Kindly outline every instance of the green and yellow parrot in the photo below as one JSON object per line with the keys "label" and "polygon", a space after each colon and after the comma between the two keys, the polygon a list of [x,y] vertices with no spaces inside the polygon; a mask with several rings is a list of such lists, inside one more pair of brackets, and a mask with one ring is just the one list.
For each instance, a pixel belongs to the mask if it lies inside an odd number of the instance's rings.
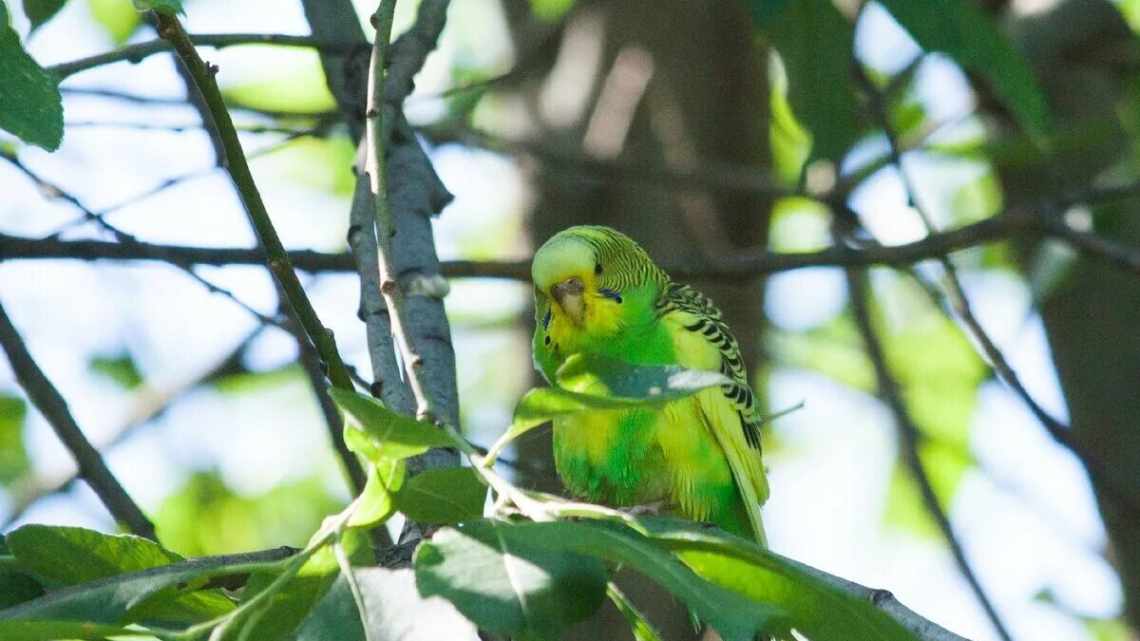
{"label": "green and yellow parrot", "polygon": [[624,410],[599,410],[557,418],[553,422],[554,457],[558,471],[569,491],[590,501],[622,507],[662,503],[668,511],[765,543],[760,507],[770,492],[761,458],[759,431],[761,421],[738,344],[713,303],[693,288],[673,282],[638,244],[624,234],[603,226],[574,226],[555,235],[538,250],[532,263],[536,316],[533,350],[536,366],[550,382],[565,358],[577,353],[595,354],[636,364],[676,365],[690,369],[719,371],[732,381],[662,405]]}

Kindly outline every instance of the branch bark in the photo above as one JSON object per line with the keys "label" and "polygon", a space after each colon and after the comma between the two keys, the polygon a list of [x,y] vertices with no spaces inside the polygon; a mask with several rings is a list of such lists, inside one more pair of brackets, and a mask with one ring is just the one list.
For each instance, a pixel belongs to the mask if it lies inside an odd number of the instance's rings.
{"label": "branch bark", "polygon": [[20,384],[32,402],[50,424],[60,440],[71,453],[79,469],[79,474],[91,487],[115,519],[123,523],[134,533],[156,541],[154,527],[109,469],[99,453],[87,439],[71,414],[63,397],[35,362],[2,305],[0,305],[0,343]]}

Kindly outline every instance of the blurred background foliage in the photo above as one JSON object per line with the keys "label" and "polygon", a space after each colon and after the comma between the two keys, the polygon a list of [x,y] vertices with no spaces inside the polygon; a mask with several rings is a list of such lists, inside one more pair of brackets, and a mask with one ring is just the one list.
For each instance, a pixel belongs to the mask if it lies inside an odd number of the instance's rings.
{"label": "blurred background foliage", "polygon": [[[467,0],[452,3],[447,27],[405,107],[455,200],[434,224],[443,259],[523,259],[550,234],[573,223],[604,223],[629,232],[664,263],[701,266],[759,247],[790,253],[828,248],[837,232],[892,245],[924,237],[923,211],[937,230],[958,227],[1010,211],[1057,209],[1070,226],[1140,247],[1135,202],[1096,202],[1091,190],[1140,180],[1140,0],[761,0],[705,3],[682,0]],[[908,270],[871,269],[872,319],[919,435],[918,453],[964,552],[1015,639],[1135,640],[1140,618],[1140,521],[1098,483],[1140,497],[1140,281],[1053,241],[1019,237],[955,253],[954,260],[978,319],[1042,406],[1073,424],[1073,438],[1111,474],[1093,485],[1077,457],[1053,441],[992,370],[931,288],[946,275],[933,260]],[[186,556],[300,544],[348,495],[292,337],[168,264],[2,260],[0,294],[36,356],[130,492],[155,520],[164,545]],[[751,360],[757,388],[773,410],[806,400],[806,408],[773,424],[763,437],[774,495],[765,512],[774,550],[860,582],[888,588],[918,612],[975,640],[998,638],[966,584],[901,455],[894,419],[876,395],[876,378],[851,310],[841,268],[807,268],[739,282],[697,281],[721,306]],[[107,238],[106,232],[60,195],[65,193],[141,241],[199,246],[250,246],[253,239],[167,55],[87,71],[64,82],[66,135],[54,155],[0,134],[0,232],[22,237]],[[210,51],[274,222],[290,248],[344,251],[354,149],[313,50],[258,45]],[[472,440],[487,445],[506,426],[514,402],[535,380],[529,357],[529,285],[499,280],[455,280],[446,302],[453,328],[464,429]],[[30,521],[113,527],[87,488],[71,483],[70,459],[0,364],[0,507],[6,530]],[[46,66],[154,37],[126,0],[72,0],[42,25],[9,1],[12,23],[37,61]],[[308,33],[300,2],[189,0],[190,32]],[[334,331],[347,363],[369,372],[354,274],[321,271],[303,278],[321,318]],[[276,292],[263,269],[235,266],[192,269],[265,317],[277,314]],[[548,434],[534,431],[515,445],[507,463],[524,485],[556,490]],[[399,2],[396,32],[411,23],[415,1]],[[603,620],[579,628],[580,638],[606,636]]]}

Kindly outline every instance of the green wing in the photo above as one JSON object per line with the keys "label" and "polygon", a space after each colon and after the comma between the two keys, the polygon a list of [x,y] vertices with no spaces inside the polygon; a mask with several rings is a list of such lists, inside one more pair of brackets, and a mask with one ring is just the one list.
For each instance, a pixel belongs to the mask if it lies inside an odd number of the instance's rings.
{"label": "green wing", "polygon": [[765,539],[759,508],[769,494],[766,475],[761,459],[759,430],[762,423],[738,343],[712,301],[693,288],[670,282],[657,304],[659,319],[668,325],[673,336],[679,365],[699,369],[717,369],[733,382],[699,393],[697,397],[705,423],[725,453],[758,542],[764,543]]}

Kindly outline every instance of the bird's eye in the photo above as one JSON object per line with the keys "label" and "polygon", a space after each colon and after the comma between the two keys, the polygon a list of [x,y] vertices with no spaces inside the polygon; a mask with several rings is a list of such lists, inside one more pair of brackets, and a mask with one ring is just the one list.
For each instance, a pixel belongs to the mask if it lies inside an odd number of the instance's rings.
{"label": "bird's eye", "polygon": [[596,263],[594,269],[594,274],[597,275],[601,275],[603,272],[603,267],[600,263]]}

